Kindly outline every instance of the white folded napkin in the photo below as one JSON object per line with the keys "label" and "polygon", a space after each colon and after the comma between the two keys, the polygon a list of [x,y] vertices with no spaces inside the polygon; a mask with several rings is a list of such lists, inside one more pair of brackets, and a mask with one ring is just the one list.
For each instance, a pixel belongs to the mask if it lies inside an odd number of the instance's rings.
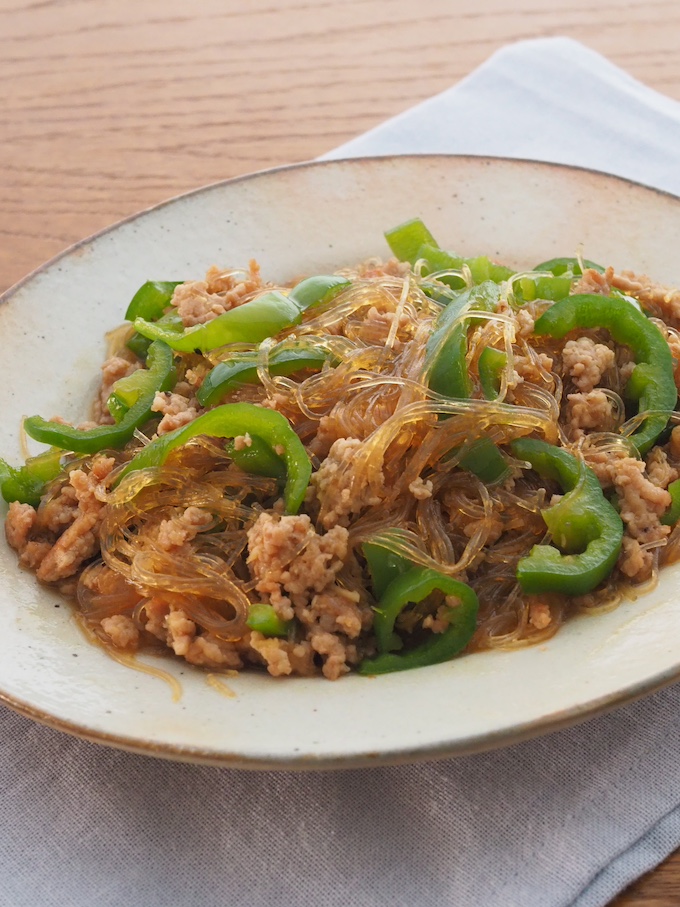
{"label": "white folded napkin", "polygon": [[[594,907],[605,904],[623,887],[680,845],[680,685],[578,727],[493,753],[428,764],[313,774],[256,773],[170,763],[98,747],[35,724],[0,708],[0,904],[15,907],[120,907],[133,904],[145,907],[431,907]],[[517,156],[582,165],[615,173],[680,194],[680,169],[675,165],[680,129],[680,105],[648,89],[582,46],[562,38],[519,43],[498,53],[462,83],[346,145],[329,156],[414,152],[453,152]]]}
{"label": "white folded napkin", "polygon": [[678,154],[680,135],[680,104],[643,85],[599,55],[566,37],[526,41],[505,47],[458,84],[323,156],[329,158],[412,153],[454,153],[511,157],[550,161],[600,170],[680,195],[680,170]]}

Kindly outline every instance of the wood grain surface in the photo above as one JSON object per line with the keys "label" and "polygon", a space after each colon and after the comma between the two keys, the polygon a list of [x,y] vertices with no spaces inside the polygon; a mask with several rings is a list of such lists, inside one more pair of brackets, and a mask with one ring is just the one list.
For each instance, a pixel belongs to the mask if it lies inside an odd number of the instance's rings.
{"label": "wood grain surface", "polygon": [[[680,100],[680,4],[675,0],[649,0],[643,3],[620,0],[475,0],[302,0],[55,0],[0,0],[0,291],[69,244],[133,212],[196,186],[266,167],[313,158],[456,82],[506,42],[548,35],[568,35],[598,51],[653,88]],[[614,901],[617,907],[676,907],[680,902],[680,854],[676,854]]]}

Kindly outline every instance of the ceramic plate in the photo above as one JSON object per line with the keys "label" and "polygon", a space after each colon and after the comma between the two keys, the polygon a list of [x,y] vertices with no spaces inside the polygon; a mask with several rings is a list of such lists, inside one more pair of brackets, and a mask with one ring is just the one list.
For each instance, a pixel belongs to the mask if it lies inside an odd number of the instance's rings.
{"label": "ceramic plate", "polygon": [[[21,416],[36,413],[84,419],[105,349],[104,332],[119,323],[132,293],[145,279],[199,278],[212,263],[228,266],[258,258],[266,278],[287,280],[305,271],[325,271],[375,255],[388,255],[382,231],[408,218],[421,215],[443,244],[469,256],[484,253],[520,268],[581,249],[589,259],[648,273],[665,282],[680,284],[680,200],[649,189],[588,171],[530,162],[463,157],[429,156],[327,162],[269,171],[205,188],[147,211],[73,247],[5,295],[0,306],[0,347],[5,373],[2,455],[12,462],[20,461],[19,427]],[[334,683],[318,679],[277,679],[251,672],[222,681],[219,690],[205,674],[169,659],[140,659],[171,674],[181,695],[177,699],[170,684],[120,664],[84,638],[68,607],[19,568],[3,540],[0,549],[0,593],[4,642],[0,670],[0,698],[14,709],[50,725],[102,743],[159,756],[242,767],[329,768],[435,758],[504,745],[575,722],[649,692],[680,677],[680,569],[669,568],[654,591],[607,614],[573,619],[547,644],[516,651],[478,654],[433,667],[374,678],[350,676]]]}

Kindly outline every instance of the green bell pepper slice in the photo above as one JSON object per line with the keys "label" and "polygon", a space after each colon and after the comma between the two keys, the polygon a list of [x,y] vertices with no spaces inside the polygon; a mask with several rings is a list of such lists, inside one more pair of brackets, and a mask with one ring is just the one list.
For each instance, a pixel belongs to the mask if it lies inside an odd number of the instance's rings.
{"label": "green bell pepper slice", "polygon": [[[436,664],[449,660],[457,655],[467,646],[475,631],[479,604],[476,594],[472,588],[463,583],[437,571],[420,567],[413,567],[391,581],[381,597],[375,613],[374,627],[380,655],[362,661],[358,672],[364,675],[376,675]],[[448,610],[449,625],[443,633],[433,634],[424,642],[409,651],[396,653],[389,650],[400,643],[395,637],[394,627],[397,617],[410,602],[416,604],[437,590],[457,598],[461,604]]]}
{"label": "green bell pepper slice", "polygon": [[81,453],[94,453],[109,448],[120,449],[133,437],[134,431],[146,423],[154,415],[151,409],[156,392],[170,390],[175,386],[176,378],[173,353],[163,342],[155,342],[150,346],[147,361],[147,368],[140,371],[140,378],[135,380],[134,402],[124,411],[125,404],[118,401],[113,407],[120,419],[115,425],[102,425],[95,428],[83,430],[56,422],[47,421],[38,416],[33,416],[25,420],[24,427],[28,435],[34,439],[61,449]]}
{"label": "green bell pepper slice", "polygon": [[[199,403],[205,408],[217,403],[228,393],[246,384],[255,384],[259,382],[257,365],[258,355],[256,350],[236,354],[231,358],[217,364],[206,376],[196,395]],[[276,376],[288,376],[304,370],[319,370],[330,357],[329,353],[323,349],[301,343],[272,350],[268,362],[270,374]]]}
{"label": "green bell pepper slice", "polygon": [[[149,394],[151,381],[148,369],[138,369],[129,375],[120,379],[114,383],[107,401],[107,408],[118,424],[142,396]],[[170,389],[162,386],[160,390]]]}
{"label": "green bell pepper slice", "polygon": [[438,316],[433,331],[426,344],[424,371],[429,388],[445,396],[460,399],[469,399],[472,393],[472,384],[466,361],[468,332],[471,319],[464,317],[468,310],[496,311],[500,297],[500,290],[498,285],[492,281],[487,281],[461,293],[444,308]]}
{"label": "green bell pepper slice", "polygon": [[180,333],[170,330],[157,323],[150,322],[142,318],[137,318],[134,323],[136,331],[145,337],[162,340],[175,351],[204,353],[228,344],[239,343],[256,344],[267,338],[276,336],[280,331],[300,323],[303,313],[311,307],[321,305],[331,300],[350,284],[348,279],[335,275],[319,275],[299,282],[287,295],[277,290],[273,290],[229,310],[209,322],[188,328]]}
{"label": "green bell pepper slice", "polygon": [[[167,325],[174,320],[179,321],[179,328],[183,329],[182,323],[178,316],[164,316],[164,311],[171,303],[174,291],[182,282],[147,281],[137,291],[129,304],[125,314],[126,320],[133,321],[140,316],[148,321],[160,321]],[[135,331],[126,343],[126,347],[142,361],[146,360],[151,340]]]}
{"label": "green bell pepper slice", "polygon": [[486,485],[494,485],[506,479],[511,474],[511,469],[503,455],[494,442],[489,437],[482,437],[468,444],[459,460],[459,467],[472,473]]}
{"label": "green bell pepper slice", "polygon": [[548,276],[537,274],[522,276],[515,281],[514,286],[516,296],[523,302],[533,301],[537,299],[555,301],[565,298],[569,295],[574,279],[570,276]]}
{"label": "green bell pepper slice", "polygon": [[172,282],[162,281],[147,281],[137,291],[129,304],[125,314],[125,319],[132,322],[137,318],[143,318],[149,321],[156,321],[163,315],[164,311],[171,303],[174,291],[183,281]]}
{"label": "green bell pepper slice", "polygon": [[[562,257],[549,260],[538,264],[533,270],[537,272],[548,272],[554,276],[548,277],[544,274],[526,275],[518,280],[516,284],[516,294],[524,301],[532,301],[538,299],[556,301],[569,295],[572,286],[576,278],[582,276],[583,272],[580,261],[574,257]],[[604,267],[594,262],[586,260],[582,263],[587,268],[593,269],[604,274]]]}
{"label": "green bell pepper slice", "polygon": [[338,275],[314,275],[301,281],[295,285],[288,295],[295,303],[302,312],[328,303],[350,286],[351,280]]}
{"label": "green bell pepper slice", "polygon": [[484,436],[458,447],[452,449],[443,456],[444,463],[458,456],[458,467],[473,474],[486,485],[494,485],[506,479],[512,471],[505,458],[495,443],[488,437]]}
{"label": "green bell pepper slice", "polygon": [[648,451],[665,428],[677,401],[678,393],[675,385],[672,357],[667,343],[659,330],[642,312],[622,298],[587,294],[569,296],[554,304],[535,323],[534,332],[538,335],[548,335],[559,339],[577,328],[602,328],[607,330],[615,341],[630,346],[637,364],[624,390],[628,397],[639,402],[639,411],[651,413],[630,438],[642,456]]}
{"label": "green bell pepper slice", "polygon": [[478,372],[481,389],[485,399],[492,401],[497,399],[500,393],[501,375],[507,366],[507,356],[505,352],[492,347],[486,347],[479,356],[478,363]]}
{"label": "green bell pepper slice", "polygon": [[[574,276],[581,276],[583,272],[581,265],[578,259],[574,257],[558,257],[543,262],[535,266],[534,271],[545,271],[550,272],[556,276],[561,276],[567,274]],[[589,260],[584,260],[583,265],[588,269],[593,269],[603,274],[605,270],[601,265]]]}
{"label": "green bell pepper slice", "polygon": [[370,575],[373,592],[376,599],[380,599],[393,579],[410,569],[413,565],[409,560],[387,549],[381,545],[369,541],[362,544],[362,552],[366,560]]}
{"label": "green bell pepper slice", "polygon": [[290,630],[293,624],[292,620],[284,621],[277,614],[272,605],[264,603],[250,604],[246,620],[247,626],[252,630],[259,632],[266,637],[287,637]]}
{"label": "green bell pepper slice", "polygon": [[[141,361],[145,362],[148,355],[148,351],[153,340],[143,336],[135,330],[132,335],[126,342],[126,347],[138,357]],[[180,316],[175,312],[170,312],[163,315],[155,322],[158,327],[176,334],[180,334],[184,331],[184,326]]]}
{"label": "green bell pepper slice", "polygon": [[253,440],[256,436],[273,451],[279,446],[283,451],[281,456],[286,468],[286,479],[284,489],[284,500],[287,514],[297,513],[303,501],[309,482],[312,468],[309,457],[302,443],[286,418],[278,412],[248,403],[234,403],[220,406],[201,415],[186,425],[155,439],[143,448],[128,462],[119,475],[118,482],[134,471],[145,468],[162,466],[171,452],[198,436],[222,438],[233,438],[248,433]]}
{"label": "green bell pepper slice", "polygon": [[62,470],[61,459],[63,455],[63,451],[55,447],[37,456],[28,458],[23,466],[17,469],[8,465],[4,460],[0,459],[0,491],[6,502],[16,501],[37,507],[44,492],[46,485],[60,474]]}
{"label": "green bell pepper slice", "polygon": [[[449,270],[460,270],[465,266],[470,270],[474,283],[481,283],[487,280],[498,282],[508,279],[513,273],[511,269],[491,262],[486,256],[471,258],[463,258],[441,249],[431,233],[421,219],[415,218],[399,225],[385,232],[385,238],[392,252],[399,260],[409,262],[413,267],[418,260],[424,260],[426,264],[425,273]],[[441,281],[457,288],[466,285],[461,277],[441,277]]]}
{"label": "green bell pepper slice", "polygon": [[528,556],[520,559],[517,569],[517,578],[524,592],[531,594],[557,592],[569,595],[581,595],[591,591],[610,574],[616,563],[622,545],[623,525],[620,515],[606,498],[594,472],[581,461],[565,450],[539,440],[522,438],[511,442],[511,450],[518,459],[528,461],[536,472],[543,477],[557,481],[565,493],[558,503],[542,511],[543,518],[551,533],[554,544],[535,545]]}
{"label": "green bell pepper slice", "polygon": [[664,525],[672,526],[680,520],[680,478],[668,485],[667,489],[671,496],[671,504],[667,512],[661,517],[660,522]]}
{"label": "green bell pepper slice", "polygon": [[[433,332],[426,344],[424,375],[430,389],[445,396],[457,399],[470,399],[473,388],[466,360],[469,327],[472,317],[466,317],[465,312],[477,310],[492,312],[496,310],[500,297],[500,288],[495,282],[488,280],[461,293],[444,308],[436,320]],[[505,459],[494,443],[489,438],[480,438],[472,443],[460,459],[460,466],[476,475],[487,484],[497,483],[505,478],[510,471]],[[458,454],[458,448],[451,453]]]}
{"label": "green bell pepper slice", "polygon": [[282,458],[275,453],[269,445],[256,435],[252,435],[250,444],[237,449],[233,442],[228,442],[225,446],[226,451],[239,468],[244,472],[283,480],[286,476],[286,465]]}
{"label": "green bell pepper slice", "polygon": [[[424,244],[419,250],[417,259],[425,261],[424,275],[440,271],[469,269],[474,284],[480,284],[488,280],[499,283],[510,278],[514,272],[510,268],[496,264],[485,256],[466,258],[454,255],[430,244]],[[454,287],[464,287],[465,283],[462,278],[456,275],[439,277],[440,281]]]}
{"label": "green bell pepper slice", "polygon": [[145,362],[148,354],[148,351],[152,341],[138,333],[136,330],[126,342],[125,345],[140,361]]}
{"label": "green bell pepper slice", "polygon": [[429,245],[438,248],[436,240],[424,223],[420,218],[413,218],[383,233],[393,255],[399,260],[408,262],[413,266],[418,259],[420,250],[423,245]]}
{"label": "green bell pepper slice", "polygon": [[156,323],[139,318],[134,321],[135,330],[143,336],[163,341],[175,351],[188,353],[192,352],[203,353],[230,343],[257,343],[298,322],[301,318],[301,311],[291,299],[278,291],[272,291],[227,311],[207,323],[193,326],[178,333]]}

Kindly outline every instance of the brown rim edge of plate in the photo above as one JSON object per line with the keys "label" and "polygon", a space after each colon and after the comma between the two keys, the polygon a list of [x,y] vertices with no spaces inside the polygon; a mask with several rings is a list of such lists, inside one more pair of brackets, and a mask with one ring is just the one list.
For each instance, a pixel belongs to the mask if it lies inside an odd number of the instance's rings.
{"label": "brown rim edge of plate", "polygon": [[216,751],[166,743],[157,743],[117,734],[96,731],[67,720],[57,718],[1,691],[0,702],[19,714],[42,725],[88,742],[136,754],[180,762],[243,770],[311,771],[353,769],[421,763],[474,755],[523,743],[538,737],[571,728],[669,687],[680,680],[680,668],[673,668],[654,678],[620,691],[602,696],[586,705],[576,706],[504,730],[472,736],[462,741],[392,750],[386,753],[378,751],[359,752],[351,755],[319,755],[302,753],[276,758]]}

